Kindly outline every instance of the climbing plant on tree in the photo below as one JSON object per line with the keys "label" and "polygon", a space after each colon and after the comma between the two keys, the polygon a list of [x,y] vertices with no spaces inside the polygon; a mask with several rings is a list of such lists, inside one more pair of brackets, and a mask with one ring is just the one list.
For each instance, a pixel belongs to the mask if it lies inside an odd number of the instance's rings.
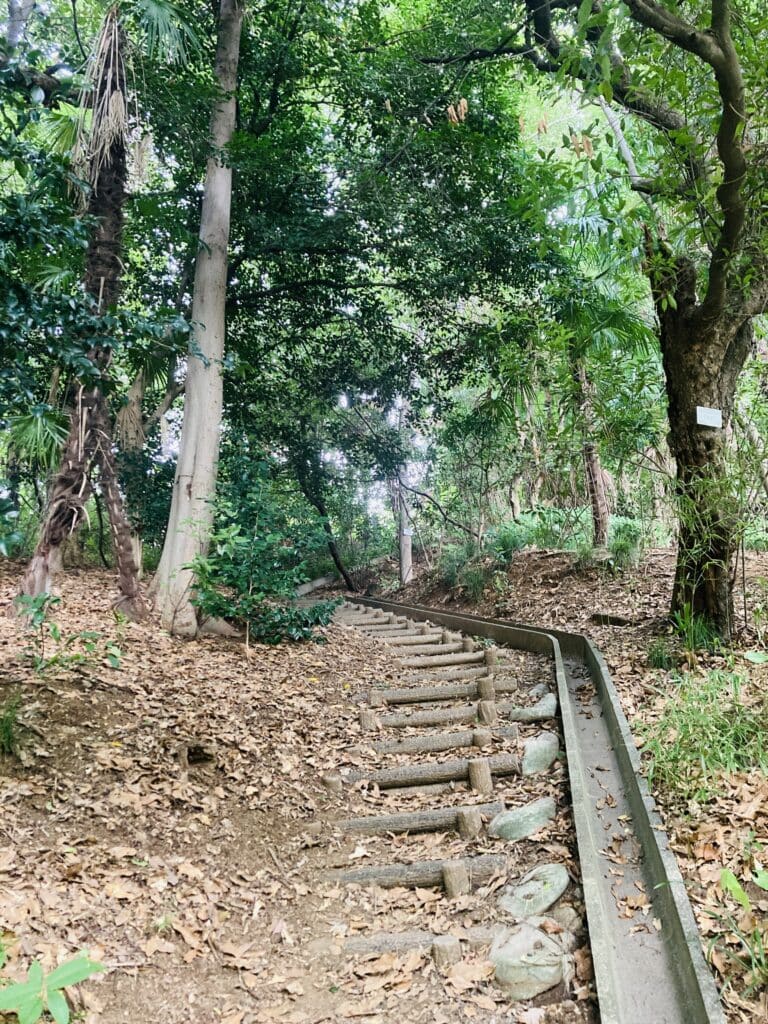
{"label": "climbing plant on tree", "polygon": [[[768,293],[766,245],[768,230],[761,204],[766,185],[764,56],[757,41],[765,27],[765,15],[757,4],[736,5],[727,0],[668,6],[656,0],[562,0],[556,4],[527,0],[501,12],[492,7],[471,14],[462,9],[443,12],[445,24],[461,22],[465,42],[445,33],[441,43],[432,27],[425,31],[419,58],[433,68],[469,67],[479,62],[500,61],[552,77],[552,88],[565,84],[634,116],[647,127],[637,160],[624,134],[616,142],[627,164],[633,190],[653,198],[653,211],[635,212],[635,220],[645,220],[645,266],[655,302],[667,393],[671,449],[676,462],[680,526],[673,608],[704,616],[724,636],[732,627],[731,563],[739,530],[725,464],[726,432],[730,424],[737,381],[751,346],[753,318],[765,310]],[[722,430],[698,425],[697,406],[714,407],[722,411]],[[598,152],[591,161],[598,178],[604,165]],[[436,10],[429,9],[430,26],[434,24]]]}

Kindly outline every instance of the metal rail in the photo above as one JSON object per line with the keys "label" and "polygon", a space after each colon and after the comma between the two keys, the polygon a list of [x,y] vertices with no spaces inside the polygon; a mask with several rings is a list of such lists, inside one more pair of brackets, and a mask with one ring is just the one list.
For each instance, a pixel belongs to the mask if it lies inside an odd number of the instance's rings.
{"label": "metal rail", "polygon": [[351,601],[418,620],[427,620],[467,634],[486,637],[512,647],[554,658],[588,925],[602,1024],[724,1024],[724,1017],[714,980],[701,951],[700,936],[677,863],[640,767],[639,756],[605,662],[589,639],[580,634],[355,596]]}

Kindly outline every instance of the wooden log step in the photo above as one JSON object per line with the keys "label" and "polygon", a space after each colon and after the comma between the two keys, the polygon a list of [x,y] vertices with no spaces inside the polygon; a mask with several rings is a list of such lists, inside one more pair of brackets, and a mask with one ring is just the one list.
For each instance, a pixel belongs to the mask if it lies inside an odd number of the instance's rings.
{"label": "wooden log step", "polygon": [[483,664],[476,667],[453,669],[436,670],[432,672],[423,672],[408,676],[408,683],[451,681],[462,679],[471,679],[487,675],[487,669]]}
{"label": "wooden log step", "polygon": [[[387,754],[425,753],[474,746],[482,746],[489,742],[487,728],[406,737],[401,739],[377,741],[369,744],[377,753]],[[492,741],[494,735],[514,739],[519,735],[517,725],[494,729],[490,737]]]}
{"label": "wooden log step", "polygon": [[[413,950],[430,951],[437,942],[447,937],[425,931],[413,930],[399,933],[381,932],[365,936],[355,936],[346,940],[343,946],[343,953],[353,956],[366,956],[379,955],[390,952],[398,953]],[[497,932],[490,927],[474,926],[466,929],[458,929],[450,935],[468,945],[471,950],[491,944]]]}
{"label": "wooden log step", "polygon": [[402,647],[426,645],[439,644],[442,639],[442,633],[418,633],[418,634],[407,636],[398,635],[391,638],[385,638],[385,642],[394,647]]}
{"label": "wooden log step", "polygon": [[389,953],[398,953],[419,950],[425,952],[430,951],[436,937],[432,932],[414,930],[400,933],[378,933],[368,936],[353,937],[345,941],[343,947],[343,953],[354,956],[368,956]]}
{"label": "wooden log step", "polygon": [[484,652],[461,653],[431,656],[408,657],[400,660],[402,667],[415,668],[439,668],[447,666],[460,666],[479,665],[484,663],[485,659]]}
{"label": "wooden log step", "polygon": [[517,692],[517,682],[513,680],[508,681],[491,679],[487,677],[478,677],[477,682],[465,683],[446,683],[436,686],[412,686],[393,688],[377,688],[369,691],[369,703],[373,706],[404,704],[428,703],[436,701],[479,698],[485,700],[493,700],[498,693]]}
{"label": "wooden log step", "polygon": [[386,793],[387,798],[411,798],[415,796],[420,797],[439,797],[469,790],[466,782],[454,782],[439,783],[421,786],[412,786],[387,788]]}
{"label": "wooden log step", "polygon": [[388,727],[392,728],[425,727],[455,723],[475,722],[477,718],[477,708],[471,705],[466,707],[416,711],[409,714],[387,714],[379,716],[379,723],[384,728]]}
{"label": "wooden log step", "polygon": [[421,703],[444,700],[471,699],[477,696],[478,688],[476,684],[450,683],[439,686],[395,688],[391,689],[375,689],[369,692],[369,703],[373,706],[380,706],[384,704],[398,704]]}
{"label": "wooden log step", "polygon": [[442,808],[434,810],[410,812],[345,819],[336,823],[344,831],[366,834],[391,833],[407,833],[458,830],[459,811],[473,810],[483,816],[491,818],[506,809],[502,801],[473,805],[473,806]]}
{"label": "wooden log step", "polygon": [[402,625],[392,625],[388,624],[380,627],[373,626],[361,631],[367,636],[372,638],[410,636],[421,635],[414,632],[413,628],[404,622]]}
{"label": "wooden log step", "polygon": [[392,653],[393,657],[400,659],[404,657],[412,657],[427,654],[441,655],[463,652],[463,644],[458,643],[447,643],[421,644],[411,647],[402,647],[396,646],[392,648]]}
{"label": "wooden log step", "polygon": [[[366,781],[383,789],[391,787],[403,787],[413,785],[421,785],[469,779],[473,759],[454,759],[456,760],[415,765],[411,764],[366,772],[362,771],[349,772],[344,777],[345,781],[352,783],[360,781]],[[487,759],[491,773],[497,775],[517,774],[519,770],[519,759],[514,755],[506,753],[496,755]]]}
{"label": "wooden log step", "polygon": [[[443,886],[443,869],[446,864],[451,862],[438,860],[385,866],[370,866],[352,869],[335,869],[328,872],[326,877],[330,880],[347,884],[374,885],[389,888],[404,886],[421,888]],[[473,888],[490,880],[493,876],[506,870],[506,855],[480,855],[463,859]]]}

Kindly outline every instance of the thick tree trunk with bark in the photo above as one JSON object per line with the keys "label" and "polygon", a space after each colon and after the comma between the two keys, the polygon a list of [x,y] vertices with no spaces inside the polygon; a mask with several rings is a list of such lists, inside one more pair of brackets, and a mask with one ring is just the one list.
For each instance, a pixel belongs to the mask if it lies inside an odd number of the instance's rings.
{"label": "thick tree trunk with bark", "polygon": [[[738,541],[739,519],[737,500],[726,468],[726,434],[732,418],[737,380],[749,352],[753,334],[750,317],[725,314],[707,323],[694,299],[695,270],[688,260],[677,259],[674,286],[674,305],[657,303],[668,404],[670,450],[676,462],[676,491],[679,521],[677,562],[671,611],[702,616],[726,639],[731,635],[734,621],[732,590],[733,560]],[[697,406],[721,411],[722,428],[702,425],[698,422]]]}
{"label": "thick tree trunk with bark", "polygon": [[[55,573],[61,568],[63,543],[85,519],[85,505],[92,491],[91,475],[96,466],[100,469],[113,537],[120,595],[114,605],[128,617],[139,621],[148,613],[139,585],[138,569],[131,548],[130,531],[116,477],[109,411],[100,382],[87,388],[79,387],[71,420],[70,431],[58,470],[50,484],[48,502],[36,550],[24,576],[21,592],[33,597],[50,590]],[[100,36],[99,75],[94,94],[94,120],[91,155],[93,179],[86,213],[96,221],[87,250],[84,284],[100,313],[117,303],[120,291],[122,233],[127,171],[124,132],[111,128],[107,135],[99,135],[98,111],[114,111],[125,102],[126,89],[123,56],[127,41],[114,10],[108,14]],[[109,348],[96,348],[88,356],[102,374],[106,374],[111,356]]]}
{"label": "thick tree trunk with bark", "polygon": [[230,142],[235,126],[237,77],[243,9],[235,0],[221,0],[215,67],[216,82],[221,93],[212,113],[211,130],[213,152],[208,159],[193,291],[192,319],[194,327],[185,387],[184,418],[168,528],[158,570],[153,583],[153,593],[165,627],[181,635],[194,636],[198,628],[197,614],[192,602],[194,579],[188,563],[208,549],[217,474],[223,397],[222,367],[225,345],[225,305],[233,170],[222,160],[222,152]]}

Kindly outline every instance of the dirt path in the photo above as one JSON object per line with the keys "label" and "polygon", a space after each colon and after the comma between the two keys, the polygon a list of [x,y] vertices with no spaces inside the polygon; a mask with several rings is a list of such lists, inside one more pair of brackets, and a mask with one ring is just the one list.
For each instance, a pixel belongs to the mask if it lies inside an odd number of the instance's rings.
{"label": "dirt path", "polygon": [[[347,814],[386,810],[387,800],[362,787],[339,797],[320,781],[327,771],[370,764],[371,751],[359,751],[358,702],[372,684],[393,680],[391,663],[349,629],[331,627],[326,643],[284,648],[254,646],[247,658],[241,643],[211,637],[192,644],[172,639],[151,625],[116,624],[109,611],[110,574],[69,571],[64,580],[65,602],[52,614],[62,631],[61,643],[48,639],[45,657],[62,656],[35,674],[24,651],[32,641],[15,619],[0,616],[0,695],[20,691],[20,758],[0,758],[0,926],[11,976],[20,977],[33,957],[49,968],[86,947],[109,971],[80,987],[81,1019],[93,1024],[253,1024],[274,1021],[307,1024],[324,1021],[465,1021],[576,1022],[586,1019],[576,1002],[511,1010],[503,994],[489,983],[488,963],[482,948],[449,970],[439,971],[428,954],[413,952],[353,960],[336,955],[345,937],[385,929],[470,927],[483,917],[482,893],[469,894],[447,907],[434,889],[396,890],[345,888],[320,878],[329,866],[365,864],[376,854],[380,839],[343,836],[327,822]],[[565,804],[544,838],[549,850],[578,874],[569,844],[570,822]],[[398,839],[396,860],[423,858],[450,839],[429,834]],[[14,572],[4,573],[0,603],[9,604],[17,581]],[[589,968],[585,960],[573,991],[589,999]]]}

